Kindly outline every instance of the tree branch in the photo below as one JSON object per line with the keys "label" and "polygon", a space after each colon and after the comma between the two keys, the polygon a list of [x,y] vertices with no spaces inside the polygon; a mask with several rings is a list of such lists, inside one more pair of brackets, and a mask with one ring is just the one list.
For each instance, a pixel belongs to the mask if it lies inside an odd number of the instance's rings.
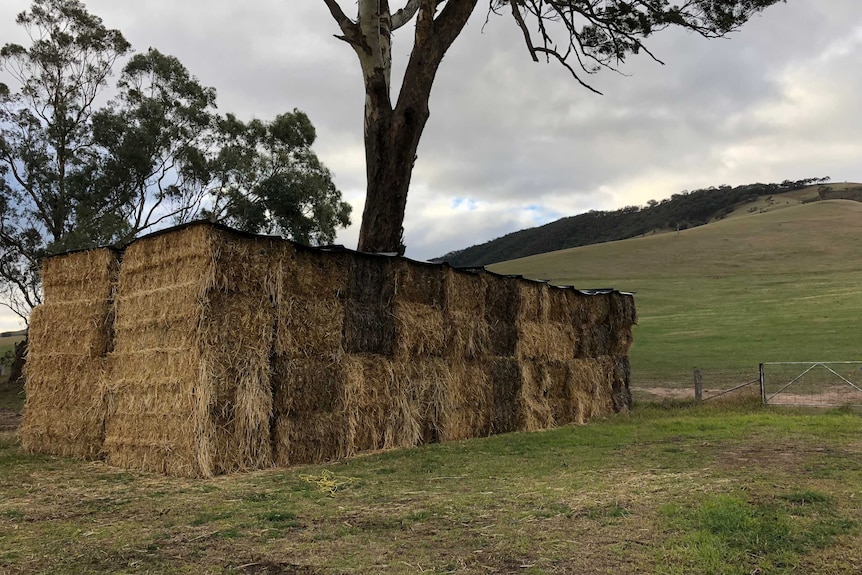
{"label": "tree branch", "polygon": [[408,0],[407,4],[401,9],[396,12],[392,15],[392,23],[391,30],[393,31],[405,25],[411,20],[418,10],[420,4],[420,0]]}
{"label": "tree branch", "polygon": [[521,30],[524,36],[525,42],[534,62],[539,62],[539,59],[533,46],[530,33],[522,16],[518,7],[517,2],[510,2],[512,12],[517,24]]}
{"label": "tree branch", "polygon": [[567,69],[578,83],[585,88],[599,95],[603,95],[602,93],[583,81],[577,74],[572,66],[568,64],[566,57],[560,54],[555,50],[541,47],[534,47],[534,51],[543,53],[549,56],[553,56],[563,66]]}
{"label": "tree branch", "polygon": [[332,16],[342,31],[343,35],[335,35],[335,37],[351,45],[356,50],[371,54],[371,49],[364,37],[358,24],[346,16],[336,0],[323,0],[330,11]]}

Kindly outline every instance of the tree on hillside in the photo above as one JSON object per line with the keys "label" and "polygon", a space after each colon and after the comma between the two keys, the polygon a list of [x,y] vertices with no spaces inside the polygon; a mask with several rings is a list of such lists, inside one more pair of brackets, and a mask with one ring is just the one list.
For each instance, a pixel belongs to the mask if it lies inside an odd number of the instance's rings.
{"label": "tree on hillside", "polygon": [[119,31],[109,29],[78,0],[35,0],[30,10],[16,17],[33,42],[29,48],[10,43],[0,48],[0,70],[19,85],[17,92],[0,83],[0,300],[24,319],[41,300],[39,267],[42,257],[67,250],[109,244],[123,245],[137,235],[156,226],[202,217],[233,224],[253,232],[279,232],[306,243],[332,242],[337,227],[349,225],[350,208],[332,182],[332,176],[311,149],[316,135],[309,119],[299,111],[283,114],[270,123],[255,120],[246,125],[231,115],[217,115],[215,90],[201,85],[177,59],[153,49],[129,57],[108,103],[99,107],[109,88],[108,80],[117,61],[130,55],[132,49]]}
{"label": "tree on hillside", "polygon": [[[367,193],[360,232],[359,251],[403,253],[403,222],[410,180],[422,132],[429,117],[429,96],[438,68],[446,52],[461,32],[477,5],[477,0],[406,0],[401,9],[393,9],[388,0],[359,0],[356,17],[348,17],[337,0],[323,0],[341,30],[337,37],[351,45],[359,59],[365,87],[364,135],[366,155]],[[489,14],[509,14],[523,36],[526,48],[532,59],[558,62],[580,84],[595,92],[584,78],[604,68],[613,69],[629,55],[644,52],[654,59],[659,60],[642,42],[653,33],[672,26],[688,29],[708,38],[722,37],[744,23],[753,15],[780,0],[557,0],[489,0]],[[391,82],[391,45],[393,32],[414,20],[413,45],[400,90],[393,96]]]}

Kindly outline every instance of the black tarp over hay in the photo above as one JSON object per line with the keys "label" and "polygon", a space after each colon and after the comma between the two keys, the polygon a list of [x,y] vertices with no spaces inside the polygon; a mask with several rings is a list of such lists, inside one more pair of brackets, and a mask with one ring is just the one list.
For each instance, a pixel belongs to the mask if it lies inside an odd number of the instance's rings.
{"label": "black tarp over hay", "polygon": [[[335,460],[361,452],[575,423],[630,407],[628,350],[636,317],[632,295],[611,291],[589,293],[476,270],[469,271],[334,248],[312,249],[273,237],[252,236],[207,223],[195,223],[140,238],[120,255],[107,249],[50,257],[43,268],[46,304],[34,310],[22,442],[29,451],[106,458],[111,464],[181,476],[199,477],[271,466]],[[56,417],[57,401],[67,416]]]}

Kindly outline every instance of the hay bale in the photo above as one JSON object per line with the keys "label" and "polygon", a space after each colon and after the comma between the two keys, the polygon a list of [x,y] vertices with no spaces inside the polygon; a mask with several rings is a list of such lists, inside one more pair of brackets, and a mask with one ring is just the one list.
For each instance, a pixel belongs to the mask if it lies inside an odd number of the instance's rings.
{"label": "hay bale", "polygon": [[608,415],[613,412],[613,363],[610,357],[578,359],[568,362],[571,389],[570,394],[578,404],[575,410],[577,423],[581,423],[590,418]]}
{"label": "hay bale", "polygon": [[273,357],[272,380],[275,417],[298,417],[304,414],[333,412],[344,408],[344,387],[345,375],[343,362],[313,358],[291,358],[284,356]]}
{"label": "hay bale", "polygon": [[439,265],[403,259],[397,259],[392,261],[394,287],[393,294],[396,301],[413,303],[442,308],[444,303],[444,276],[442,272],[443,268]]}
{"label": "hay bale", "polygon": [[440,442],[489,436],[492,432],[492,416],[494,401],[491,374],[481,363],[472,361],[455,361],[447,360],[450,378],[446,381],[447,388],[437,388],[438,397],[434,400],[437,413],[437,429]]}
{"label": "hay bale", "polygon": [[396,329],[393,310],[393,301],[395,288],[394,275],[391,258],[384,256],[376,256],[357,253],[353,255],[348,273],[343,334],[343,346],[346,353],[364,353],[392,356],[396,335]]}
{"label": "hay bale", "polygon": [[[578,343],[575,350],[575,357],[581,359],[601,357],[610,354],[612,347],[612,327],[606,323],[589,323],[581,326],[577,338]],[[590,296],[595,298],[599,298],[603,296]]]}
{"label": "hay bale", "polygon": [[90,460],[102,457],[106,410],[103,384],[104,358],[43,353],[30,355],[25,366],[25,387],[26,395],[23,418],[20,429],[22,448],[29,453],[46,453],[55,455],[76,457]]}
{"label": "hay bale", "polygon": [[55,303],[46,303],[35,308],[31,316],[35,315],[36,321],[31,321],[28,331],[28,360],[46,354],[62,354],[77,357],[97,358],[104,356],[113,346],[112,327],[113,306],[109,298],[102,298],[90,300],[64,301]]}
{"label": "hay bale", "polygon": [[554,423],[552,409],[548,401],[548,383],[542,361],[525,358],[511,358],[496,357],[490,363],[493,404],[493,409],[491,421],[491,432],[495,434],[516,431],[534,431],[551,427]]}
{"label": "hay bale", "polygon": [[263,468],[272,465],[270,425],[273,412],[270,365],[275,327],[275,311],[281,271],[278,262],[280,242],[264,237],[244,237],[219,229],[212,240],[215,257],[212,270],[203,288],[205,296],[200,305],[200,322],[196,345],[201,353],[200,387],[209,387],[209,417],[202,422],[202,434],[208,434],[214,474]]}
{"label": "hay bale", "polygon": [[630,386],[631,372],[629,358],[626,356],[613,356],[614,368],[612,386],[612,396],[613,408],[615,412],[626,412],[632,408],[632,396]]}
{"label": "hay bale", "polygon": [[637,313],[633,295],[619,292],[614,292],[609,295],[609,320],[615,329],[627,327],[637,324]]}
{"label": "hay bale", "polygon": [[353,452],[348,443],[349,423],[345,412],[318,412],[295,418],[280,417],[275,420],[273,428],[274,458],[275,465],[280,466],[321,463],[340,460]]}
{"label": "hay bale", "polygon": [[451,376],[446,362],[439,358],[417,358],[391,362],[392,377],[388,395],[383,442],[383,448],[408,448],[421,444],[439,441],[440,431],[439,413],[437,406],[449,388]]}
{"label": "hay bale", "polygon": [[520,316],[521,298],[522,293],[518,282],[506,277],[488,274],[482,277],[486,280],[485,298],[485,319],[488,326],[488,355],[504,357],[515,355],[518,341],[518,335],[517,320]]}
{"label": "hay bale", "polygon": [[350,259],[349,253],[342,251],[321,251],[285,243],[282,252],[281,264],[283,269],[276,313],[277,321],[275,340],[275,352],[279,355],[294,357],[320,357],[335,358],[344,353],[342,342],[344,327],[345,306]]}
{"label": "hay bale", "polygon": [[[212,395],[206,387],[201,388],[199,395],[190,393],[188,383],[174,374],[172,378],[154,379],[148,375],[134,377],[124,362],[116,362],[124,376],[113,375],[109,389],[109,414],[105,440],[105,450],[110,464],[129,469],[137,469],[185,477],[200,477],[212,475],[214,471],[212,436],[201,424],[201,420],[207,417]],[[178,362],[188,361],[190,354],[180,351]],[[196,366],[189,366],[187,373],[192,373]]]}
{"label": "hay bale", "polygon": [[201,351],[197,345],[202,302],[206,301],[206,286],[214,274],[214,230],[205,226],[190,227],[140,239],[126,248],[120,273],[116,302],[115,349],[110,356],[112,375],[107,386],[110,408],[106,428],[105,447],[108,463],[117,466],[191,477],[213,475],[211,446],[204,422],[208,420],[212,394],[201,372]]}
{"label": "hay bale", "polygon": [[517,330],[516,356],[524,359],[531,358],[548,358],[550,341],[548,331],[548,326],[547,322],[522,320],[520,319],[516,322]]}
{"label": "hay bale", "polygon": [[45,303],[54,303],[78,301],[110,300],[116,282],[119,266],[119,253],[114,249],[102,248],[70,253],[47,258],[43,263],[41,276]]}
{"label": "hay bale", "polygon": [[444,285],[441,266],[400,259],[392,261],[394,287],[392,310],[395,328],[393,353],[399,358],[418,358],[443,355],[445,347],[444,314]]}
{"label": "hay bale", "polygon": [[564,361],[575,357],[579,344],[579,331],[573,320],[574,313],[569,308],[569,301],[564,291],[573,291],[534,282],[530,282],[521,287],[521,314],[518,319],[518,340],[516,354],[520,357],[524,357],[544,361]]}
{"label": "hay bale", "polygon": [[488,354],[489,344],[489,330],[485,310],[486,298],[485,294],[486,284],[481,274],[443,268],[444,307],[444,356],[455,358],[463,358],[473,360],[482,358]]}
{"label": "hay bale", "polygon": [[616,292],[609,295],[609,322],[611,330],[608,354],[616,356],[627,356],[633,340],[632,326],[637,323],[637,317],[633,295]]}
{"label": "hay bale", "polygon": [[391,360],[387,357],[375,354],[353,354],[344,357],[345,389],[345,409],[348,425],[348,456],[359,452],[383,449],[390,410],[393,400],[391,396],[397,389]]}
{"label": "hay bale", "polygon": [[318,463],[340,459],[348,455],[349,428],[347,416],[345,391],[346,375],[341,361],[321,361],[314,359],[279,356],[274,359],[272,383],[274,410],[272,435],[273,447],[273,458],[276,465],[283,466],[305,463]]}
{"label": "hay bale", "polygon": [[270,381],[270,355],[273,332],[273,310],[265,290],[234,293],[215,292],[210,295],[201,323],[200,343],[201,355],[201,382],[213,388],[208,420],[205,424],[213,433],[212,447],[213,473],[219,473],[257,469],[271,465],[270,421],[272,416],[272,393]]}
{"label": "hay bale", "polygon": [[516,411],[519,431],[536,431],[549,428],[554,426],[553,410],[548,399],[550,383],[545,360],[521,359],[520,364],[521,377],[520,392],[517,400]]}
{"label": "hay bale", "polygon": [[518,290],[520,303],[518,317],[519,321],[530,322],[547,323],[549,316],[550,301],[549,288],[546,283],[533,281],[521,280],[515,282]]}
{"label": "hay bale", "polygon": [[518,400],[523,382],[521,369],[519,361],[512,357],[496,357],[490,361],[488,366],[491,381],[493,405],[490,428],[492,434],[506,433],[518,430],[520,421],[517,412]]}
{"label": "hay bale", "polygon": [[567,361],[558,361],[548,361],[544,366],[545,385],[547,401],[553,425],[563,425],[578,422],[577,403],[572,391],[571,378]]}
{"label": "hay bale", "polygon": [[395,356],[402,358],[421,358],[429,356],[439,356],[444,353],[445,345],[444,312],[440,307],[405,301],[398,301],[397,296],[393,308],[393,317],[395,328],[395,341],[392,349]]}
{"label": "hay bale", "polygon": [[103,381],[106,366],[105,357],[112,346],[112,304],[118,269],[118,253],[109,249],[98,249],[51,257],[44,262],[42,273],[46,302],[33,310],[30,317],[28,358],[25,368],[25,386],[26,396],[23,421],[20,429],[22,444],[25,451],[93,459],[102,455],[106,409]]}
{"label": "hay bale", "polygon": [[592,325],[607,325],[610,320],[610,298],[612,294],[606,293],[598,293],[590,295],[577,294],[583,298],[580,306],[585,316],[585,323]]}

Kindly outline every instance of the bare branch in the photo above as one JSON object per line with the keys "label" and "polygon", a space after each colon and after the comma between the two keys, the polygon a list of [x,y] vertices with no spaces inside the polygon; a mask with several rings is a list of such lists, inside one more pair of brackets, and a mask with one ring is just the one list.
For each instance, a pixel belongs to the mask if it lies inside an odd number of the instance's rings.
{"label": "bare branch", "polygon": [[336,0],[323,0],[334,19],[342,31],[344,35],[333,35],[338,39],[344,41],[352,46],[355,50],[370,53],[371,49],[366,41],[358,24],[346,16]]}
{"label": "bare branch", "polygon": [[555,50],[541,47],[534,47],[534,51],[544,53],[549,56],[553,56],[562,65],[570,72],[573,77],[580,85],[593,92],[599,95],[603,95],[602,93],[583,81],[577,74],[572,66],[568,64],[566,57]]}
{"label": "bare branch", "polygon": [[539,62],[539,59],[533,46],[531,36],[518,7],[517,2],[510,2],[512,12],[517,24],[521,30],[524,36],[525,42],[534,62]]}
{"label": "bare branch", "polygon": [[393,31],[405,25],[411,20],[418,10],[420,4],[420,0],[408,0],[407,4],[403,8],[392,14],[392,23],[391,30]]}

